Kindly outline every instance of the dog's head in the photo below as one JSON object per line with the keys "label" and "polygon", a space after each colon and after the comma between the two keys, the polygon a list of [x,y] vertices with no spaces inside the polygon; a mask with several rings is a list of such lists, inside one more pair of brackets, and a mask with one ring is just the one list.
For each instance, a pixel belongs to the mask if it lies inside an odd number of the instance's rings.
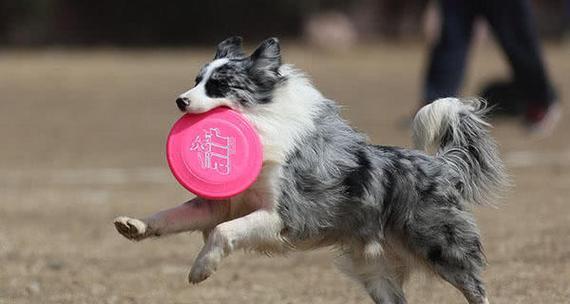
{"label": "dog's head", "polygon": [[284,78],[279,72],[281,64],[281,58],[279,42],[276,38],[270,38],[262,42],[252,55],[246,56],[241,45],[242,37],[231,37],[218,44],[214,60],[203,67],[196,77],[194,87],[178,97],[176,103],[181,111],[191,113],[202,113],[221,106],[226,106],[236,110],[243,110],[260,104],[264,104],[271,101],[273,91]]}

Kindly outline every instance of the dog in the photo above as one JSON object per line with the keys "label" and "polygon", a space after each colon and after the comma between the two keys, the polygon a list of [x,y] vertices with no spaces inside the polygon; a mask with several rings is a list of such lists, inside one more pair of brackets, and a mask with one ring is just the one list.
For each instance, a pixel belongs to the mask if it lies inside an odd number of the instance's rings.
{"label": "dog", "polygon": [[282,61],[279,41],[275,38],[266,39],[249,57],[243,52],[240,37],[231,37],[218,44],[214,60],[203,67],[196,78],[194,87],[179,96],[175,102],[181,111],[189,113],[203,113],[218,107],[228,107],[243,114],[255,127],[260,136],[264,151],[263,167],[255,183],[243,193],[224,201],[213,201],[197,197],[177,207],[162,211],[143,219],[120,216],[113,221],[119,233],[132,241],[189,231],[202,231],[205,243],[188,274],[190,283],[200,283],[215,272],[223,258],[240,248],[272,254],[330,246],[337,249],[340,268],[364,287],[375,303],[405,303],[403,285],[411,272],[417,268],[428,269],[461,291],[469,303],[488,303],[486,291],[480,275],[486,262],[474,216],[469,211],[471,206],[492,203],[501,192],[506,180],[506,175],[494,141],[490,136],[485,119],[485,104],[481,100],[448,98],[438,100],[420,109],[413,122],[413,135],[417,150],[371,144],[365,135],[355,130],[340,116],[337,104],[323,96],[302,72]]}

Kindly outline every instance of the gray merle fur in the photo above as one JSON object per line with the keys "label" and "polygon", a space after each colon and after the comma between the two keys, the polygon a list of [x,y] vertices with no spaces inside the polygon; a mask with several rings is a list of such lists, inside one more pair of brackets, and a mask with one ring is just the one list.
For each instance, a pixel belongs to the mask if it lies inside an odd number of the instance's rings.
{"label": "gray merle fur", "polygon": [[[343,269],[363,284],[376,303],[405,303],[403,284],[409,272],[418,265],[423,265],[459,289],[471,303],[488,303],[481,275],[485,262],[480,236],[470,209],[474,205],[491,203],[505,184],[506,178],[496,145],[487,129],[489,125],[484,121],[485,103],[479,100],[448,98],[438,100],[420,109],[414,120],[413,133],[417,150],[370,144],[366,136],[355,130],[341,118],[337,104],[323,97],[300,72],[287,65],[282,65],[279,41],[274,38],[267,39],[247,58],[241,48],[241,38],[233,37],[220,43],[211,67],[206,66],[197,77],[198,86],[183,94],[191,103],[182,110],[202,112],[221,105],[229,106],[249,117],[261,135],[265,148],[264,168],[257,182],[240,197],[230,203],[232,207],[253,202],[250,215],[255,216],[255,221],[235,219],[225,223],[226,229],[212,229],[213,236],[209,238],[191,275],[193,282],[203,280],[202,272],[216,268],[208,263],[220,261],[219,251],[226,253],[243,238],[250,237],[241,245],[266,248],[269,243],[280,249],[309,248],[331,245],[340,249]],[[230,234],[228,226],[240,230],[239,234]]]}
{"label": "gray merle fur", "polygon": [[485,261],[478,230],[468,209],[469,204],[483,202],[488,192],[501,186],[505,178],[495,145],[480,120],[481,110],[478,106],[474,108],[460,107],[460,112],[450,114],[460,116],[459,125],[445,125],[443,137],[436,155],[431,156],[422,151],[368,144],[365,136],[349,127],[339,114],[337,107],[330,101],[323,101],[319,114],[315,119],[317,130],[303,139],[296,150],[289,155],[282,171],[278,209],[285,226],[285,236],[292,244],[309,240],[327,244],[350,244],[357,240],[363,243],[380,242],[385,248],[402,248],[462,291],[471,302],[482,303],[486,293],[480,277]]}

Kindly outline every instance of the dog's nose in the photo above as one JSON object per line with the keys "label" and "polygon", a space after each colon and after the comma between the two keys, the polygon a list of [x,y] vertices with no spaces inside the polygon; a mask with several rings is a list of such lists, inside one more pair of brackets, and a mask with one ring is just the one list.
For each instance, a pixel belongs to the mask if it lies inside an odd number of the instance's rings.
{"label": "dog's nose", "polygon": [[178,97],[176,100],[177,107],[182,111],[186,111],[186,108],[190,103],[189,99],[184,97]]}

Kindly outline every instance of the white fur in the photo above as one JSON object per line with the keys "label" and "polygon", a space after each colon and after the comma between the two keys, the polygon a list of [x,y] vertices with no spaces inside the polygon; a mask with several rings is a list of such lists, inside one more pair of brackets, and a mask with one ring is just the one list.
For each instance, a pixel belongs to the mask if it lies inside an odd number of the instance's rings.
{"label": "white fur", "polygon": [[[314,119],[318,103],[324,99],[320,92],[315,89],[307,78],[299,71],[288,65],[283,65],[280,69],[280,73],[288,79],[283,86],[276,89],[271,103],[242,112],[254,126],[260,135],[264,150],[264,166],[260,175],[255,183],[241,196],[232,200],[232,204],[248,204],[250,208],[258,210],[271,210],[266,217],[257,217],[258,223],[253,224],[249,221],[239,221],[245,227],[231,226],[226,229],[234,229],[243,231],[242,238],[247,239],[256,239],[260,250],[270,252],[282,252],[289,244],[284,243],[279,234],[283,227],[279,219],[275,214],[277,199],[279,192],[280,167],[285,161],[286,155],[295,148],[302,137],[315,129]],[[257,226],[261,224],[269,232],[258,236],[256,230],[246,226]]]}
{"label": "white fur", "polygon": [[317,108],[318,103],[324,99],[321,93],[313,87],[309,80],[299,71],[288,65],[282,65],[279,72],[288,79],[283,86],[276,89],[271,103],[247,111],[243,113],[255,127],[261,137],[264,148],[264,161],[282,164],[287,153],[294,149],[299,139],[304,135],[309,133],[315,129],[314,120],[313,118]]}
{"label": "white fur", "polygon": [[[419,110],[414,119],[412,128],[414,145],[418,149],[431,152],[435,151],[442,141],[437,137],[443,134],[441,128],[449,125],[454,126],[458,124],[459,117],[456,113],[467,110],[471,111],[476,109],[481,101],[471,100],[469,104],[457,98],[448,97],[450,98],[442,98],[435,101],[430,104],[423,107]],[[479,120],[479,123],[489,126],[489,124],[482,120]]]}
{"label": "white fur", "polygon": [[259,209],[247,215],[219,224],[209,236],[207,241],[195,261],[189,275],[189,281],[192,283],[198,283],[209,277],[217,268],[222,259],[236,250],[241,249],[256,249],[260,251],[273,251],[274,248],[281,247],[282,242],[279,236],[282,229],[282,224],[280,218],[273,210]]}
{"label": "white fur", "polygon": [[[282,65],[279,72],[288,79],[283,86],[276,89],[271,103],[242,112],[254,126],[261,138],[264,151],[264,165],[261,173],[256,182],[241,196],[231,202],[245,201],[254,209],[264,208],[275,210],[279,192],[280,168],[285,161],[286,155],[295,148],[302,137],[315,129],[313,117],[317,110],[317,105],[324,97],[313,87],[308,79],[300,72],[288,65]],[[278,252],[281,248],[275,248]]]}

